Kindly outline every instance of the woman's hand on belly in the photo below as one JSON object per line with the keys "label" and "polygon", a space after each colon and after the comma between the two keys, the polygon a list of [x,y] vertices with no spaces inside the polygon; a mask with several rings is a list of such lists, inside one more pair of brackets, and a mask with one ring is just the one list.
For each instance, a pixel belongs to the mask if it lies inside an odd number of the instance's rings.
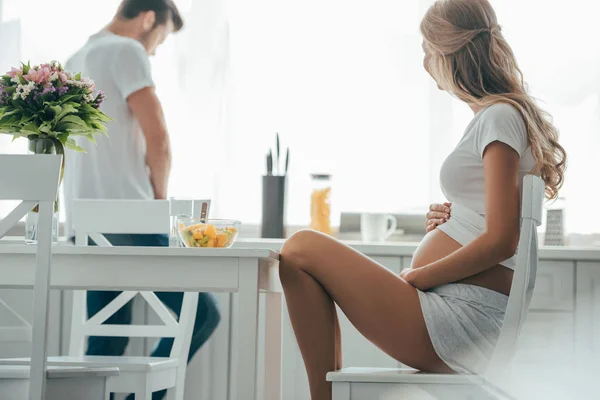
{"label": "woman's hand on belly", "polygon": [[[419,269],[427,265],[437,261],[447,256],[460,249],[462,245],[452,239],[442,231],[435,229],[426,235],[421,242],[413,255],[412,263],[410,269],[403,270],[399,275],[414,287],[421,290],[430,289],[422,283],[427,280]],[[512,280],[512,271],[502,266],[498,265],[483,272],[461,280],[457,282],[480,286],[508,295]]]}
{"label": "woman's hand on belly", "polygon": [[421,276],[421,270],[417,268],[406,268],[401,271],[399,276],[416,289],[423,290],[429,289],[421,284],[421,279],[419,279]]}
{"label": "woman's hand on belly", "polygon": [[434,230],[438,226],[443,224],[448,221],[450,217],[451,208],[451,203],[447,202],[443,204],[430,204],[429,211],[426,215],[426,220],[425,224],[426,232],[428,233]]}

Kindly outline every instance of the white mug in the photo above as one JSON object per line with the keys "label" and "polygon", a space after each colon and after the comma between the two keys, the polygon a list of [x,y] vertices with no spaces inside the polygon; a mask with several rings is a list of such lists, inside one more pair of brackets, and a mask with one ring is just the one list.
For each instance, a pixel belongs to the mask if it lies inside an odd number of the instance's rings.
{"label": "white mug", "polygon": [[[363,213],[361,216],[361,233],[363,241],[370,242],[385,241],[396,231],[397,225],[397,220],[392,214],[370,213]],[[391,224],[391,227],[387,227]]]}

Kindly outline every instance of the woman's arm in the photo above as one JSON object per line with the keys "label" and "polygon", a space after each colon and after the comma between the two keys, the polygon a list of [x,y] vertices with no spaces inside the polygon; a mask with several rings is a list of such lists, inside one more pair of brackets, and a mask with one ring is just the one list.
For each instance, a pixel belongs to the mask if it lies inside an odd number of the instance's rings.
{"label": "woman's arm", "polygon": [[483,157],[485,188],[486,214],[486,232],[467,245],[444,258],[418,269],[412,269],[402,274],[407,281],[417,288],[423,290],[449,283],[455,282],[486,270],[511,257],[516,253],[519,239],[520,223],[519,159],[518,153],[508,145],[496,141],[486,147]]}

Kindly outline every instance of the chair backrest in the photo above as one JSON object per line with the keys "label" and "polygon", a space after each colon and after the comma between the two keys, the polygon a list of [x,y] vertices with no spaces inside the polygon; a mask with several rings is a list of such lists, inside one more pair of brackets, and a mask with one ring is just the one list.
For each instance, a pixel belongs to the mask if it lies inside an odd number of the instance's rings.
{"label": "chair backrest", "polygon": [[34,286],[34,297],[32,339],[30,383],[29,399],[44,399],[46,380],[46,355],[48,316],[48,309],[50,290],[51,244],[52,228],[53,206],[58,190],[62,156],[52,155],[0,155],[0,200],[18,200],[22,202],[6,217],[0,221],[0,238],[6,235],[9,229],[37,205],[39,205],[38,215],[37,238],[36,267]]}
{"label": "chair backrest", "polygon": [[505,371],[506,367],[512,359],[521,328],[525,320],[535,285],[538,265],[538,246],[537,229],[542,223],[542,208],[544,199],[545,185],[541,178],[531,175],[526,175],[523,182],[521,212],[521,228],[513,280],[501,332],[485,376],[492,377]]}
{"label": "chair backrest", "polygon": [[[69,352],[70,356],[81,356],[84,352],[85,340],[86,336],[135,337],[145,337],[149,338],[164,337],[174,338],[174,344],[170,356],[179,360],[181,368],[185,368],[190,345],[198,302],[198,293],[185,293],[179,319],[175,319],[154,293],[149,291],[124,291],[95,315],[87,319],[86,295],[85,291],[74,291],[74,297]],[[73,205],[73,226],[76,236],[76,246],[88,246],[88,236],[99,246],[112,246],[102,234],[168,234],[170,222],[168,201],[152,200],[74,200]],[[162,321],[163,325],[102,325],[106,320],[135,297],[139,293]]]}

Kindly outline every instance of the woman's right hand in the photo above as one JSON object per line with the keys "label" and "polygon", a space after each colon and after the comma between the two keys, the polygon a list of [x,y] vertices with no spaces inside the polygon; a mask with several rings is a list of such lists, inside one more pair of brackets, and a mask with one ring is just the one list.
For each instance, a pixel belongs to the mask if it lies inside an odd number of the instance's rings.
{"label": "woman's right hand", "polygon": [[427,234],[438,226],[448,221],[450,217],[450,211],[451,203],[447,202],[442,204],[430,204],[429,211],[426,215],[426,222],[425,224]]}

